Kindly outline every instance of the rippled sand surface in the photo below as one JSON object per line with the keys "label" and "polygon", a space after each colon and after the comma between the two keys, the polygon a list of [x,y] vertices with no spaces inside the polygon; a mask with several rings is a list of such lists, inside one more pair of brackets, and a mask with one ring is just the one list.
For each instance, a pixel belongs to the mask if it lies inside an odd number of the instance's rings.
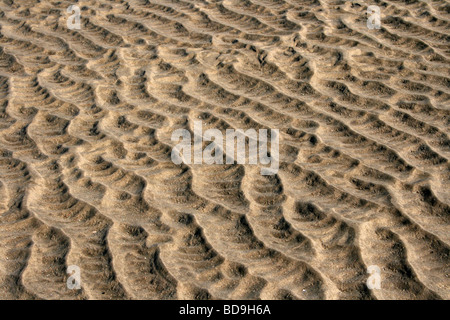
{"label": "rippled sand surface", "polygon": [[[0,0],[0,298],[7,299],[450,299],[450,165],[450,5],[448,1],[222,0],[116,0],[66,1]],[[171,161],[172,131],[182,128],[192,130],[194,120],[201,120],[205,128],[230,129],[280,129],[280,169],[275,176],[262,176],[256,165],[176,165]],[[366,26],[368,5],[378,5],[381,10],[381,29],[370,29]],[[67,28],[68,7],[74,3],[81,8],[81,30]],[[81,290],[67,289],[67,267],[77,265],[81,272]],[[368,266],[380,267],[381,289],[367,289]]]}

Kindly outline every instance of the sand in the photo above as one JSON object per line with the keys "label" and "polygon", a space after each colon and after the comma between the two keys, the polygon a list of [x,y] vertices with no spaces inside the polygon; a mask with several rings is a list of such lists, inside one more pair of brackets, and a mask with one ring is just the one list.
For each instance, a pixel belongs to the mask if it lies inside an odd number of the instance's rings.
{"label": "sand", "polygon": [[[448,1],[216,0],[108,0],[73,1],[0,0],[0,299],[450,299],[450,164],[450,5]],[[279,129],[279,171],[273,175],[260,175],[260,164],[174,164],[171,159],[172,133],[177,129],[191,130],[196,119],[207,129]],[[380,6],[381,29],[368,29],[368,5]],[[69,5],[78,5],[81,13],[80,29],[68,29]],[[66,272],[71,265],[80,268],[80,289],[69,289],[70,275]],[[379,270],[381,286],[368,289],[369,270]]]}

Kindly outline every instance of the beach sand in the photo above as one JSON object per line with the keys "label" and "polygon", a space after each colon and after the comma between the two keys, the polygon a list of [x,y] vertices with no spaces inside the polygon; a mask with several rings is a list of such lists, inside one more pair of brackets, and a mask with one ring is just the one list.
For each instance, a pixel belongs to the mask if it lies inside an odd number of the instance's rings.
{"label": "beach sand", "polygon": [[[0,0],[0,299],[450,299],[450,139],[450,5],[448,1],[214,0],[105,0],[76,1]],[[176,164],[172,162],[173,132],[178,129],[193,131],[194,121],[202,121],[204,129],[279,129],[279,171],[273,175],[260,175],[261,164]],[[367,27],[369,5],[379,6],[381,17],[380,29]],[[80,275],[80,289],[70,288],[69,267]],[[80,8],[80,28],[73,28],[73,10],[66,9],[73,4]],[[380,286],[370,289],[366,282],[379,274]]]}

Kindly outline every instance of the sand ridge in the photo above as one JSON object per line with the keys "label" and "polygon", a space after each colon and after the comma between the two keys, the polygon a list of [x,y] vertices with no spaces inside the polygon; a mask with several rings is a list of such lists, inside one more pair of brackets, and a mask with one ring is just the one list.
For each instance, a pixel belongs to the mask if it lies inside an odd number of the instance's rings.
{"label": "sand ridge", "polygon": [[[227,0],[107,0],[71,1],[0,0],[0,299],[450,299],[450,165],[450,37],[449,1]],[[175,165],[171,160],[172,132],[177,129],[193,130],[195,120],[201,120],[205,129],[280,129],[280,167],[277,175],[261,176],[259,166],[234,164],[214,165]],[[80,266],[81,290],[68,290],[66,269],[71,265]],[[368,5],[381,7],[381,29],[370,29],[366,26]],[[368,266],[380,266],[381,290],[368,290]],[[68,6],[80,6],[81,29],[67,29]]]}

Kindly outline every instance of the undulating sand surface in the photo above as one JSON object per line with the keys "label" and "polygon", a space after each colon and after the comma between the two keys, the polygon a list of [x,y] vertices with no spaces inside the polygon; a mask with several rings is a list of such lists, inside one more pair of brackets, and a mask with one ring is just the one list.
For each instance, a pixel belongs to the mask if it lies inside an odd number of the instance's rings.
{"label": "undulating sand surface", "polygon": [[[92,0],[88,1],[0,0],[0,299],[450,299],[450,34],[450,3],[446,1],[223,0]],[[172,131],[182,128],[192,131],[194,121],[201,120],[205,129],[280,129],[280,166],[277,175],[261,176],[260,165],[176,165],[171,161]],[[381,30],[367,28],[367,6],[378,5],[381,11]],[[81,290],[67,288],[67,268],[74,265],[81,269]],[[68,29],[69,5],[81,8],[81,29]],[[369,265],[380,267],[381,289],[368,290]]]}

